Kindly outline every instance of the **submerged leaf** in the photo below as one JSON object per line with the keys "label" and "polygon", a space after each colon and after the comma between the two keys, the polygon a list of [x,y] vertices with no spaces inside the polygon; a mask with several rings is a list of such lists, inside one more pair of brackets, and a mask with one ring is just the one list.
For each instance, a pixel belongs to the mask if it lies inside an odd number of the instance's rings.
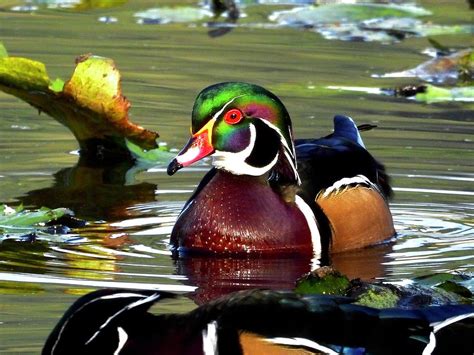
{"label": "submerged leaf", "polygon": [[128,112],[130,105],[129,101],[122,95],[119,73],[111,59],[89,55],[85,55],[78,58],[75,70],[70,80],[65,83],[58,79],[51,83],[43,63],[24,58],[8,57],[0,58],[0,90],[18,97],[51,116],[71,130],[78,141],[81,149],[81,153],[104,158],[104,155],[117,157],[122,156],[131,157],[125,142],[127,138],[142,149],[153,149],[157,148],[156,140],[159,135],[129,121]]}

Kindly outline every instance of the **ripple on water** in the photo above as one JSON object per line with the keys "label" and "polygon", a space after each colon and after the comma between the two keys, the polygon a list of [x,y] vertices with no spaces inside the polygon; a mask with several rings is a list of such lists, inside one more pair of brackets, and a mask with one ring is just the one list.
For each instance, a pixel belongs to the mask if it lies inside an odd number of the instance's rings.
{"label": "ripple on water", "polygon": [[393,204],[392,209],[398,235],[391,252],[387,254],[385,264],[387,268],[387,280],[394,280],[414,277],[437,272],[474,272],[474,224],[472,218],[474,211],[474,204],[427,204]]}

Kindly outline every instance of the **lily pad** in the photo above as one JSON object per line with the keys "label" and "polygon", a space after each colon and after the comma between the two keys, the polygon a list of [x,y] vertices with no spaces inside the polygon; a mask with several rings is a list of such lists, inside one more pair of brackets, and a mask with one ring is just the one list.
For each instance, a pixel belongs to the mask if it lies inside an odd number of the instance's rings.
{"label": "lily pad", "polygon": [[454,84],[460,80],[469,81],[474,81],[474,49],[465,49],[449,55],[437,57],[419,65],[415,68],[399,72],[388,73],[381,75],[374,75],[375,77],[388,78],[394,78],[405,77],[412,78],[414,77],[419,78],[425,81],[440,84]]}
{"label": "lily pad", "polygon": [[90,156],[103,155],[131,157],[126,145],[127,139],[142,149],[146,150],[158,148],[157,141],[158,133],[147,130],[142,127],[130,122],[128,114],[130,103],[122,94],[120,80],[120,74],[111,59],[89,55],[85,55],[77,58],[75,70],[70,80],[64,83],[59,78],[52,82],[48,76],[44,64],[27,58],[9,57],[0,58],[0,90],[13,95],[27,102],[40,111],[46,113],[70,129],[78,141],[82,153]]}

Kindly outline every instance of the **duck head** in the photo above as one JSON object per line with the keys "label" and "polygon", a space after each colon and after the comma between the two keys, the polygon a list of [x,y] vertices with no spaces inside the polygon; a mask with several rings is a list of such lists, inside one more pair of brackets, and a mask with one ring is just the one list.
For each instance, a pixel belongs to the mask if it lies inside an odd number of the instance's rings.
{"label": "duck head", "polygon": [[208,156],[213,156],[213,164],[216,168],[225,170],[236,175],[244,175],[261,176],[267,174],[274,180],[283,181],[287,183],[299,183],[299,177],[296,168],[296,162],[291,123],[288,112],[278,97],[262,87],[252,84],[237,82],[228,82],[210,86],[203,90],[196,99],[192,113],[191,138],[185,146],[168,167],[168,174],[173,175],[177,170],[190,165]]}

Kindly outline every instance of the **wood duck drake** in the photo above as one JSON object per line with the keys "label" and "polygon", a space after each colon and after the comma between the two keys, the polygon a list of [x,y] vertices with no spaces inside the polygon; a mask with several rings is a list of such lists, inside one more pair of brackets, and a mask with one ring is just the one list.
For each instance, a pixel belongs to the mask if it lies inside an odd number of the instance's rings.
{"label": "wood duck drake", "polygon": [[288,112],[277,96],[260,86],[238,82],[226,82],[207,87],[198,95],[192,111],[191,138],[187,144],[168,166],[169,175],[208,156],[213,156],[213,167],[200,183],[180,214],[171,235],[171,243],[180,254],[192,252],[202,253],[276,255],[305,254],[319,256],[329,251],[336,252],[360,248],[386,240],[394,236],[395,232],[387,200],[392,193],[384,166],[375,160],[365,148],[356,125],[350,117],[340,116],[334,117],[334,133],[319,139],[293,140],[292,124]]}
{"label": "wood duck drake", "polygon": [[[163,354],[257,354],[433,354],[472,354],[474,350],[472,331],[474,324],[474,305],[434,306],[413,310],[395,308],[376,309],[354,304],[351,298],[318,295],[302,296],[293,293],[261,290],[243,291],[231,294],[183,314],[153,314],[147,310],[158,301],[173,298],[173,294],[155,291],[106,289],[93,292],[80,298],[68,310],[49,336],[43,349],[42,355],[69,354]],[[158,303],[155,308],[158,313],[162,303]]]}

